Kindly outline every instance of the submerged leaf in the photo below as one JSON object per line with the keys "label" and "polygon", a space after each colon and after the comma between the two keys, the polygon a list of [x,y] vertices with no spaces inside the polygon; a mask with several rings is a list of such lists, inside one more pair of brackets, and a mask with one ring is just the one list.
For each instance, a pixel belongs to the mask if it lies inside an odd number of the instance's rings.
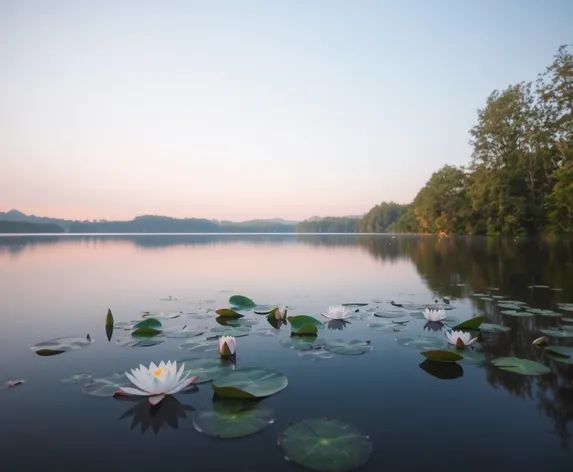
{"label": "submerged leaf", "polygon": [[341,472],[353,470],[365,464],[368,460],[373,450],[372,442],[369,437],[358,432],[348,425],[339,421],[325,418],[326,419],[310,419],[289,426],[280,434],[278,443],[285,453],[287,459],[311,470],[322,472]]}
{"label": "submerged leaf", "polygon": [[436,378],[443,380],[449,380],[458,378],[462,377],[464,372],[462,366],[454,362],[447,362],[435,361],[428,359],[419,364],[419,367],[427,373],[431,375]]}
{"label": "submerged leaf", "polygon": [[196,430],[207,435],[223,439],[237,438],[247,436],[259,432],[274,422],[273,411],[263,407],[258,404],[248,400],[224,399],[220,399],[213,402],[213,408],[208,410],[200,410],[195,413],[193,423]]}

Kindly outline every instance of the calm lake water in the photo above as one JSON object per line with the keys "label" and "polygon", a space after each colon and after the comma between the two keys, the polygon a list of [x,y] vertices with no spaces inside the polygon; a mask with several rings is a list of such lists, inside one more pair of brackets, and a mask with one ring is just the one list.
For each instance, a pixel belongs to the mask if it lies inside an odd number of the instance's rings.
{"label": "calm lake water", "polygon": [[[542,329],[553,328],[550,345],[573,346],[573,331],[559,330],[573,319],[573,268],[573,248],[565,244],[461,238],[317,235],[157,235],[117,236],[20,236],[0,237],[0,357],[0,383],[23,378],[26,383],[0,390],[0,471],[5,472],[36,471],[155,471],[268,470],[282,472],[306,470],[289,460],[277,440],[288,425],[323,417],[338,420],[371,439],[372,453],[358,471],[534,471],[572,471],[573,366],[551,358],[543,348],[531,345]],[[238,332],[236,361],[223,369],[259,367],[280,372],[288,378],[287,388],[263,400],[242,416],[222,411],[208,382],[166,400],[152,411],[147,403],[94,395],[102,379],[152,361],[219,357],[210,338],[222,327],[212,310],[229,307],[230,295],[246,295],[259,304],[288,306],[288,315],[309,314],[326,323],[307,351],[293,348],[288,324],[275,329],[264,316],[247,311]],[[482,333],[468,356],[457,364],[427,363],[419,352],[445,344],[445,327],[481,315],[488,323],[510,327],[510,332]],[[156,339],[161,343],[147,347],[129,346],[131,321],[139,321],[145,311],[162,313],[164,334]],[[37,343],[64,336],[84,337],[89,333],[93,344],[55,356],[39,356],[30,348]],[[506,356],[531,359],[549,367],[551,372],[534,376],[505,371],[490,362]],[[214,410],[227,418],[213,427],[244,429],[259,424],[260,432],[240,438],[222,439],[205,434]],[[361,302],[349,324],[330,323],[320,315],[329,304]],[[370,341],[371,350],[360,355],[335,354],[320,343],[339,339]],[[448,307],[445,324],[428,325],[419,313],[425,304]],[[348,432],[349,439],[337,438],[337,448],[358,455],[367,453],[350,444],[357,436]],[[108,307],[118,323],[109,342],[103,325]],[[197,337],[172,338],[183,329],[206,331]],[[532,316],[513,316],[533,308]]]}

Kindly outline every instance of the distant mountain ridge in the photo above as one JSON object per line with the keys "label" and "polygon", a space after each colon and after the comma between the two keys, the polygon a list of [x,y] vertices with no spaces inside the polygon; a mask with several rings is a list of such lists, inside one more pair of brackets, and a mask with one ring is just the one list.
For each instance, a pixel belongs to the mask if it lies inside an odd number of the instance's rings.
{"label": "distant mountain ridge", "polygon": [[291,221],[280,218],[250,220],[239,222],[213,220],[201,218],[176,218],[159,215],[140,215],[128,221],[88,220],[72,220],[32,215],[28,215],[18,210],[14,209],[7,212],[0,212],[0,221],[16,223],[28,223],[58,225],[65,232],[77,233],[98,232],[173,232],[177,233],[184,232],[293,232],[298,221]]}

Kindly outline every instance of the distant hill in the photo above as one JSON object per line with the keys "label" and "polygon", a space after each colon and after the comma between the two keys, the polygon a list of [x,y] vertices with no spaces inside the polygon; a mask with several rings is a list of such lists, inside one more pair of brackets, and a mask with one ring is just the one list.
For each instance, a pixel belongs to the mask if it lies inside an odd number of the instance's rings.
{"label": "distant hill", "polygon": [[60,226],[49,223],[39,223],[15,221],[4,221],[0,220],[0,234],[17,233],[15,234],[44,233],[63,233],[64,229]]}
{"label": "distant hill", "polygon": [[[185,218],[181,219],[156,215],[142,215],[128,221],[84,220],[84,221],[53,218],[28,215],[18,210],[11,210],[7,212],[0,212],[0,221],[19,223],[28,223],[56,225],[61,230],[56,232],[85,233],[196,233],[261,232],[273,232],[284,233],[293,232],[297,221],[289,221],[279,218],[250,220],[241,222],[221,221],[197,218]],[[37,228],[34,232],[53,232],[51,231],[41,231]]]}

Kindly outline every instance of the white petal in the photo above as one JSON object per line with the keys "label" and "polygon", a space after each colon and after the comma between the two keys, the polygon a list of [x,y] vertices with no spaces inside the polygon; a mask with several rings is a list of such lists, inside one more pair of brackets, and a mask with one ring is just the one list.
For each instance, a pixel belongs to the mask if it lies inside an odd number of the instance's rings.
{"label": "white petal", "polygon": [[198,377],[199,376],[194,376],[181,382],[170,390],[167,394],[173,394],[177,393],[185,388],[194,382]]}
{"label": "white petal", "polygon": [[138,379],[131,374],[127,372],[125,374],[127,378],[134,386],[139,388],[140,389],[145,390],[144,386],[138,381]]}
{"label": "white petal", "polygon": [[473,344],[477,341],[477,337],[474,337],[474,338],[470,340],[467,344],[468,346]]}
{"label": "white petal", "polygon": [[135,388],[127,387],[121,387],[120,386],[119,391],[127,395],[146,396],[148,396],[148,393]]}
{"label": "white petal", "polygon": [[150,404],[155,406],[165,398],[165,394],[159,394],[161,395],[150,396],[149,399],[148,398]]}
{"label": "white petal", "polygon": [[155,363],[151,362],[150,363],[149,368],[147,370],[150,372],[154,371],[158,369],[158,367]]}

